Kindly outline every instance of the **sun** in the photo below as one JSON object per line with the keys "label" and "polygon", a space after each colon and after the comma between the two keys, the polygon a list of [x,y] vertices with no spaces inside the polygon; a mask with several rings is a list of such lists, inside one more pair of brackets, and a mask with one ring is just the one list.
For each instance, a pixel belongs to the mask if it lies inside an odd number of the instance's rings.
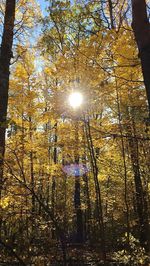
{"label": "sun", "polygon": [[69,98],[69,102],[70,106],[74,108],[78,108],[82,103],[83,101],[83,97],[81,93],[79,92],[72,92],[74,93],[70,94]]}

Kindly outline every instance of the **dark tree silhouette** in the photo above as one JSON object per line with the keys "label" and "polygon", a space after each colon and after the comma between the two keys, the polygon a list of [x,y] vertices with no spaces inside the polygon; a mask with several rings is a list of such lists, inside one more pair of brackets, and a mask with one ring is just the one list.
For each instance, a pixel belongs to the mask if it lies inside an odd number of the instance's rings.
{"label": "dark tree silhouette", "polygon": [[141,60],[142,69],[146,91],[149,107],[149,114],[150,112],[150,26],[147,14],[146,3],[146,1],[144,0],[132,0],[132,17],[133,17],[132,21],[132,25],[134,32],[135,37],[138,47],[139,51],[139,55]]}
{"label": "dark tree silhouette", "polygon": [[4,22],[4,25],[2,39],[0,53],[0,195],[1,193],[3,181],[3,165],[5,149],[5,135],[7,124],[7,112],[8,98],[9,82],[10,70],[9,72],[10,66],[10,61],[12,57],[12,46],[13,42],[14,30],[15,12],[16,0],[7,0],[6,3]]}

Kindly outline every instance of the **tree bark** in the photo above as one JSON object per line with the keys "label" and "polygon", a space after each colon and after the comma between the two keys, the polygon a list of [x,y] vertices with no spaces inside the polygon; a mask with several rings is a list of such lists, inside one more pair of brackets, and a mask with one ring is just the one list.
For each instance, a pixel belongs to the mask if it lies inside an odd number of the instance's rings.
{"label": "tree bark", "polygon": [[1,45],[0,52],[0,197],[1,195],[3,180],[3,166],[4,162],[5,144],[5,135],[7,124],[7,113],[8,99],[9,81],[10,71],[9,73],[10,66],[10,62],[12,55],[13,33],[14,28],[15,14],[16,0],[6,0],[6,4],[4,22],[4,26]]}
{"label": "tree bark", "polygon": [[142,70],[147,97],[148,101],[149,109],[149,116],[150,114],[150,25],[147,14],[146,5],[146,1],[144,0],[132,0],[132,25],[135,37],[139,51],[139,55],[141,60]]}
{"label": "tree bark", "polygon": [[89,117],[87,121],[85,121],[85,126],[87,141],[88,147],[90,154],[91,159],[91,163],[93,174],[95,186],[96,202],[96,215],[98,219],[98,222],[100,231],[101,243],[101,247],[103,255],[104,263],[106,260],[106,243],[104,225],[103,212],[101,196],[101,191],[99,182],[98,177],[98,171],[97,160],[94,148],[91,131]]}
{"label": "tree bark", "polygon": [[[51,199],[51,206],[53,217],[55,217],[56,207],[56,177],[54,174],[52,177],[52,184]],[[57,162],[57,138],[58,140],[57,133],[57,121],[54,126],[55,133],[54,134],[54,146],[53,157],[53,161],[56,166]],[[55,236],[55,230],[52,229],[52,237],[54,240]]]}
{"label": "tree bark", "polygon": [[[148,252],[150,248],[149,225],[148,209],[147,198],[147,194],[143,187],[140,169],[139,158],[138,147],[138,143],[136,137],[136,135],[133,136],[135,137],[134,140],[131,136],[131,138],[128,139],[129,144],[131,161],[133,170],[134,177],[135,189],[136,205],[138,218],[139,230],[140,243]],[[132,136],[132,131],[129,124],[128,128],[129,134]]]}
{"label": "tree bark", "polygon": [[75,141],[76,145],[75,152],[75,164],[77,168],[75,171],[75,183],[74,200],[74,204],[76,216],[76,242],[79,243],[83,243],[83,212],[81,208],[81,191],[80,178],[79,161],[79,124],[78,120],[76,121],[75,122]]}
{"label": "tree bark", "polygon": [[110,19],[111,29],[115,29],[114,20],[113,11],[113,7],[112,0],[108,0],[108,4],[109,10]]}

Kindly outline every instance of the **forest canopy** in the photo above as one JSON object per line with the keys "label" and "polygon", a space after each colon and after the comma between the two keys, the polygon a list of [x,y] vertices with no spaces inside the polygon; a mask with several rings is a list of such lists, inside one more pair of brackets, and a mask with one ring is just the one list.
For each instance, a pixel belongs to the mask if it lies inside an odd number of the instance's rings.
{"label": "forest canopy", "polygon": [[77,1],[73,0],[1,0],[0,5],[0,265],[27,265],[41,266],[48,265],[84,265],[141,265],[148,266],[150,262],[150,129],[150,45],[149,1],[141,0],[96,0],[92,1],[86,0]]}

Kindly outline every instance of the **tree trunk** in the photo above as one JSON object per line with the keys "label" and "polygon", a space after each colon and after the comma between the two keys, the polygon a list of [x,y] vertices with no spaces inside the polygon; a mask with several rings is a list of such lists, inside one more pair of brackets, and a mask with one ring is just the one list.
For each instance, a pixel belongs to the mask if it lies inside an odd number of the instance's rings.
{"label": "tree trunk", "polygon": [[110,17],[111,29],[114,29],[115,28],[114,21],[113,11],[113,7],[112,0],[108,0],[109,13]]}
{"label": "tree trunk", "polygon": [[90,122],[89,117],[87,121],[85,121],[85,126],[87,141],[88,147],[90,154],[91,159],[91,163],[93,174],[95,186],[96,202],[96,215],[98,219],[98,222],[100,231],[101,243],[101,247],[103,255],[104,263],[106,260],[106,243],[104,225],[103,216],[103,212],[101,196],[101,191],[99,182],[98,177],[98,171],[97,160],[94,148],[91,131],[90,126]]}
{"label": "tree trunk", "polygon": [[[51,201],[52,211],[53,217],[55,217],[56,201],[56,180],[55,173],[52,177],[52,188]],[[57,121],[54,126],[55,133],[54,134],[54,146],[53,157],[53,161],[56,166],[57,162]],[[54,240],[55,236],[55,232],[56,231],[52,230],[52,237]]]}
{"label": "tree trunk", "polygon": [[78,121],[75,121],[75,141],[76,145],[75,154],[75,164],[77,169],[75,171],[75,187],[74,198],[74,202],[76,217],[76,242],[78,243],[82,243],[83,241],[83,213],[81,207],[81,200],[80,189],[81,191],[80,184],[80,178],[79,161],[79,126]]}
{"label": "tree trunk", "polygon": [[[34,170],[34,163],[33,156],[33,152],[32,147],[29,154],[30,158],[30,172],[31,188],[33,192],[35,189],[35,185]],[[33,131],[32,124],[32,119],[33,118],[29,117],[29,131],[30,143],[32,143],[32,137],[33,139],[32,133],[33,135],[32,129]],[[32,194],[32,218],[34,217],[35,209],[35,199],[33,193]]]}
{"label": "tree trunk", "polygon": [[4,26],[1,45],[0,52],[0,195],[1,197],[1,193],[3,181],[3,165],[4,161],[5,145],[5,135],[7,124],[7,110],[8,100],[9,80],[10,73],[9,70],[10,66],[10,62],[12,55],[13,34],[14,27],[15,13],[16,0],[6,0],[5,16],[4,21]]}
{"label": "tree trunk", "polygon": [[149,234],[149,227],[148,212],[147,199],[146,195],[146,191],[144,191],[141,177],[139,161],[138,147],[138,143],[136,137],[136,135],[135,134],[133,139],[130,126],[128,126],[128,129],[131,135],[131,138],[128,139],[129,143],[130,153],[131,160],[134,176],[135,187],[136,197],[136,204],[137,212],[139,223],[139,228],[140,240],[141,246],[142,246],[147,250],[149,250],[150,239]]}
{"label": "tree trunk", "polygon": [[83,174],[84,188],[84,201],[86,208],[84,214],[84,240],[91,240],[91,212],[91,203],[89,189],[89,177],[86,171],[87,169],[87,153],[88,151],[86,147],[86,138],[85,125],[83,125],[83,139],[84,151],[84,155],[82,157],[82,162],[86,170],[85,171]]}
{"label": "tree trunk", "polygon": [[140,59],[141,59],[142,71],[144,79],[144,83],[145,85],[148,102],[149,108],[149,115],[150,113],[150,26],[147,14],[146,5],[146,1],[144,0],[132,0],[132,25],[134,32],[135,38],[138,46]]}

